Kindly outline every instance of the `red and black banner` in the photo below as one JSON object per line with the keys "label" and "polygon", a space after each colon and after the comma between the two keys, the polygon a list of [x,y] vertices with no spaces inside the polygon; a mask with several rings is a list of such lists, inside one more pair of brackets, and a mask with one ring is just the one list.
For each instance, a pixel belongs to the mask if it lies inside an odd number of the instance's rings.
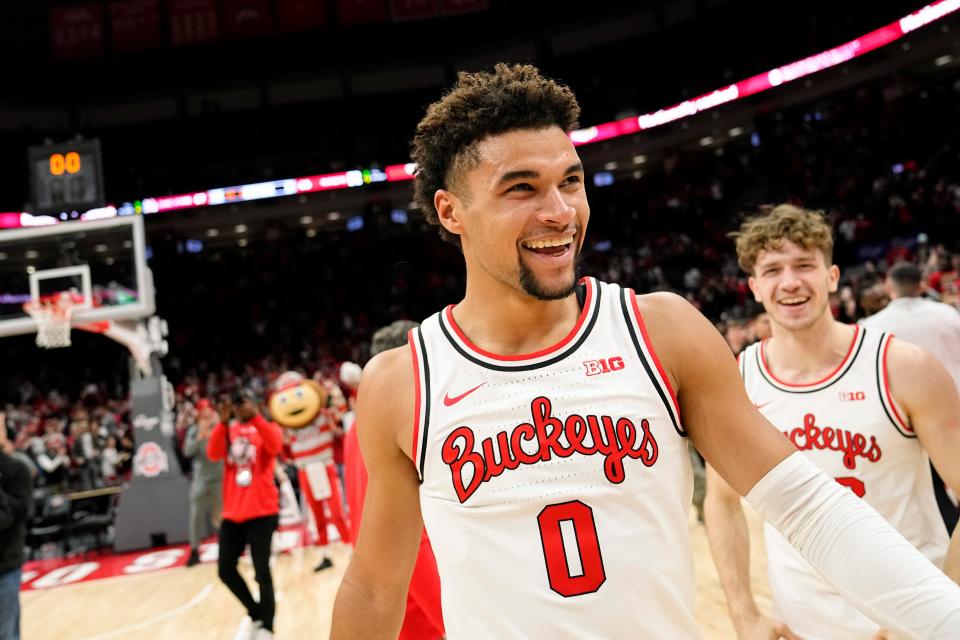
{"label": "red and black banner", "polygon": [[160,47],[163,43],[159,0],[112,0],[109,4],[111,50],[126,52],[138,51]]}
{"label": "red and black banner", "polygon": [[104,36],[103,32],[104,12],[102,3],[87,3],[70,6],[54,7],[50,9],[51,39],[54,58],[60,60],[83,59],[103,56],[104,47]]}
{"label": "red and black banner", "polygon": [[273,32],[273,21],[270,0],[222,0],[223,6],[222,22],[225,35],[235,38],[240,38],[266,36]]}
{"label": "red and black banner", "polygon": [[211,42],[220,39],[220,27],[217,0],[167,0],[170,28],[170,40],[172,45],[177,47]]}

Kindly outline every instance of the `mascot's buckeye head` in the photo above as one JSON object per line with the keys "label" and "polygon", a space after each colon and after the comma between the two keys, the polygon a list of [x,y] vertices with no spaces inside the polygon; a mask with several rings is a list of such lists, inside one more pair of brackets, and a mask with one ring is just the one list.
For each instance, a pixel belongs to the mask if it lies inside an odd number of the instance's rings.
{"label": "mascot's buckeye head", "polygon": [[312,423],[327,403],[328,393],[319,383],[309,379],[294,371],[288,371],[281,375],[276,382],[269,400],[269,407],[273,420],[283,427],[293,429],[300,429]]}

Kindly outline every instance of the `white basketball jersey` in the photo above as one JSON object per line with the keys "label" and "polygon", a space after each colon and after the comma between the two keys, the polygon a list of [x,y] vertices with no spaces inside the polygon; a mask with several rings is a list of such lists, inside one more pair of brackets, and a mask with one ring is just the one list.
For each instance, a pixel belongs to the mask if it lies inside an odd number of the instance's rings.
{"label": "white basketball jersey", "polygon": [[414,437],[415,462],[422,481],[420,495],[422,513],[440,571],[444,623],[450,639],[575,638],[700,638],[693,617],[695,582],[687,522],[693,490],[687,445],[673,392],[651,345],[631,290],[585,278],[577,287],[582,309],[575,327],[562,342],[528,355],[498,356],[473,345],[456,324],[450,307],[430,317],[410,335],[418,388]]}
{"label": "white basketball jersey", "polygon": [[[886,357],[892,335],[854,325],[854,336],[844,360],[832,374],[814,384],[794,385],[777,379],[766,364],[764,341],[750,346],[740,356],[740,366],[748,395],[757,408],[820,468],[864,499],[937,566],[942,567],[949,537],[935,500],[928,457],[905,418],[906,414],[890,393]],[[765,531],[769,575],[775,614],[805,640],[860,640],[870,638],[878,627],[831,587],[775,529],[767,525]]]}

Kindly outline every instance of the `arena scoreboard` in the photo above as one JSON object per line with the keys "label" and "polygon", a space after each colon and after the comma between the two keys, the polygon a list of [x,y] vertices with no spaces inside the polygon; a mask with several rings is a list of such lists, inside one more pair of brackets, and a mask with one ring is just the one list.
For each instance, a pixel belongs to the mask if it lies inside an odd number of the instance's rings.
{"label": "arena scoreboard", "polygon": [[99,140],[93,139],[65,143],[34,146],[28,148],[28,160],[31,184],[32,208],[34,212],[47,214],[74,211],[82,211],[102,206],[104,202],[100,144]]}

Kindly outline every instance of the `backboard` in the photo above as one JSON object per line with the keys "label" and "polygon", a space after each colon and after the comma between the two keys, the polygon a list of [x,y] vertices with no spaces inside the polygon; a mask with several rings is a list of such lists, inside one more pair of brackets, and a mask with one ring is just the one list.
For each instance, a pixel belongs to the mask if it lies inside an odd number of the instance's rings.
{"label": "backboard", "polygon": [[143,220],[139,215],[95,221],[70,222],[49,226],[0,231],[0,337],[37,332],[36,322],[22,309],[25,302],[48,299],[55,294],[69,291],[76,302],[71,322],[73,326],[106,320],[133,320],[148,317],[154,313],[155,305],[152,277],[147,267]]}

